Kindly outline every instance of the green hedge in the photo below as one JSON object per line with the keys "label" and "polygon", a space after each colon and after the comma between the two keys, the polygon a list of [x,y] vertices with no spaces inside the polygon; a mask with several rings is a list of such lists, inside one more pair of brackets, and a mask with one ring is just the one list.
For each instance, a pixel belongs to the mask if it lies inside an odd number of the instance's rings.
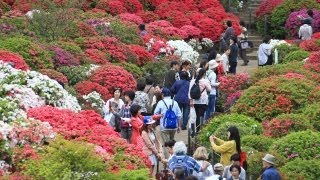
{"label": "green hedge", "polygon": [[263,135],[246,135],[248,136],[241,137],[241,145],[244,146],[250,147],[260,152],[267,152],[269,148],[275,140],[275,139],[267,137]]}
{"label": "green hedge", "polygon": [[288,135],[281,138],[273,143],[269,150],[275,151],[285,158],[286,158],[290,161],[294,160],[296,158],[301,158],[307,160],[311,160],[320,156],[320,135],[319,133],[308,130],[306,131],[296,132],[288,134]]}
{"label": "green hedge", "polygon": [[[232,124],[241,126],[242,127],[247,128],[245,129],[251,133],[248,134],[258,134],[256,135],[262,134],[262,129],[261,124],[256,121],[252,118],[244,115],[233,113],[235,114],[227,114],[219,116],[216,117],[210,120],[200,132],[197,138],[203,145],[210,146],[209,138],[211,135],[219,132],[220,136],[224,132],[221,132],[222,128],[226,129],[226,125],[232,125]],[[225,129],[225,133],[224,131],[225,137],[227,131]],[[240,132],[243,129],[241,128]],[[228,124],[225,123],[230,123]],[[220,130],[218,129],[221,128]]]}
{"label": "green hedge", "polygon": [[319,102],[317,103],[311,104],[302,109],[301,109],[297,112],[302,114],[301,115],[308,119],[313,126],[317,131],[320,131],[320,104]]}
{"label": "green hedge", "polygon": [[290,53],[286,55],[284,59],[281,60],[281,62],[280,62],[280,58],[279,60],[279,63],[287,63],[291,63],[293,61],[303,61],[304,59],[309,57],[309,52],[302,50],[298,50],[296,51],[290,52]]}
{"label": "green hedge", "polygon": [[312,160],[306,160],[296,159],[292,161],[287,163],[282,167],[280,169],[280,173],[281,171],[283,175],[284,174],[287,179],[305,179],[312,180],[319,179],[320,175],[320,161],[316,159]]}
{"label": "green hedge", "polygon": [[282,44],[275,46],[272,50],[273,52],[276,48],[278,51],[278,55],[279,63],[282,63],[286,56],[290,53],[296,51],[301,50],[298,46],[294,45],[286,44]]}

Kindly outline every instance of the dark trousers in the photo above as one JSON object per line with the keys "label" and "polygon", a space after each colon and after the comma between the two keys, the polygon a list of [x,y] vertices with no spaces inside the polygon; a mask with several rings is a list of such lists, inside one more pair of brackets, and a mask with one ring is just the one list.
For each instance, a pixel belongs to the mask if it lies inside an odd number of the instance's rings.
{"label": "dark trousers", "polygon": [[186,128],[188,124],[189,115],[190,111],[190,108],[189,103],[178,103],[179,106],[181,111],[182,111],[182,126],[180,127],[185,128]]}
{"label": "dark trousers", "polygon": [[216,95],[211,95],[210,93],[209,97],[209,101],[206,111],[205,120],[206,122],[209,118],[213,117],[214,111],[215,113],[216,99]]}
{"label": "dark trousers", "polygon": [[233,74],[237,74],[236,73],[237,62],[229,62],[230,67],[229,68],[229,73]]}
{"label": "dark trousers", "polygon": [[128,143],[131,143],[132,130],[131,126],[130,128],[121,128],[121,137],[127,140]]}
{"label": "dark trousers", "polygon": [[206,104],[194,104],[194,106],[196,113],[196,117],[197,115],[196,120],[196,130],[198,133],[200,129],[200,125],[202,125],[203,124],[204,114],[206,110],[207,106]]}
{"label": "dark trousers", "polygon": [[248,64],[249,60],[248,61],[246,49],[239,49],[239,54],[240,58],[244,61],[244,64]]}

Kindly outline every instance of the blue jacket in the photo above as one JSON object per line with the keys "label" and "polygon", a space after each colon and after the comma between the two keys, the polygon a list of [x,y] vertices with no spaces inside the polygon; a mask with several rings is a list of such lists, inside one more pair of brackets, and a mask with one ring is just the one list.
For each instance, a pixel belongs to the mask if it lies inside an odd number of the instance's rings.
{"label": "blue jacket", "polygon": [[281,177],[278,171],[272,166],[266,169],[265,170],[262,175],[261,179],[264,180],[281,180]]}
{"label": "blue jacket", "polygon": [[189,103],[189,96],[188,98],[189,88],[190,82],[186,80],[179,80],[175,82],[171,88],[171,92],[174,94],[175,94],[174,100],[179,103]]}

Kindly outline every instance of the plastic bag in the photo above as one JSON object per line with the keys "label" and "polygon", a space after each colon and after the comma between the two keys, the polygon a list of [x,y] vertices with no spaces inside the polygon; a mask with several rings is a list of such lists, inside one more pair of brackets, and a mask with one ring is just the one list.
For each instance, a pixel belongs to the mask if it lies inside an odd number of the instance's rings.
{"label": "plastic bag", "polygon": [[189,122],[189,127],[191,134],[190,133],[191,137],[194,137],[196,132],[195,123],[196,125],[196,119],[197,115],[196,117],[196,112],[194,107],[190,107]]}

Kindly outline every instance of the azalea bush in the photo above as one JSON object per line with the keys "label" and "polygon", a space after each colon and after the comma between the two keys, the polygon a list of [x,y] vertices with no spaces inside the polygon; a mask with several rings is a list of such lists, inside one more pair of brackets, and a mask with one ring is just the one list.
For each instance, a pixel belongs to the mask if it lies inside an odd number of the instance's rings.
{"label": "azalea bush", "polygon": [[316,178],[320,176],[318,169],[320,169],[320,163],[318,159],[306,160],[298,159],[296,159],[292,161],[287,163],[283,166],[280,168],[280,172],[285,175],[286,178],[291,179],[318,179]]}
{"label": "azalea bush", "polygon": [[287,34],[287,32],[285,28],[282,26],[286,24],[285,23],[292,10],[296,11],[304,8],[309,9],[320,9],[320,4],[318,3],[314,0],[306,0],[302,1],[298,0],[286,0],[278,6],[272,11],[271,17],[271,21],[270,23],[272,24],[271,31],[271,35],[280,38],[284,38]]}
{"label": "azalea bush", "polygon": [[[4,95],[8,95],[11,91],[11,96],[19,101],[20,105],[26,110],[33,106],[37,107],[41,105],[43,100],[45,104],[50,105],[57,107],[66,108],[76,111],[81,109],[78,103],[76,98],[70,95],[57,81],[53,80],[46,76],[34,71],[27,71],[27,72],[15,69],[6,64],[0,64],[0,74],[2,75],[2,79],[0,81],[1,93]],[[17,94],[24,94],[23,96]]]}
{"label": "azalea bush", "polygon": [[308,131],[303,131],[291,133],[286,136],[283,137],[273,143],[269,150],[273,150],[277,152],[282,156],[286,158],[290,161],[291,161],[297,158],[308,160],[311,160],[315,158],[319,158],[320,156],[319,151],[320,153],[320,137],[319,133],[311,131],[312,130],[306,130]]}
{"label": "azalea bush", "polygon": [[218,81],[220,82],[219,89],[219,96],[217,106],[217,111],[219,111],[223,112],[228,110],[237,100],[241,95],[244,89],[248,88],[250,84],[250,82],[249,75],[244,73],[241,73],[234,75],[220,76]]}
{"label": "azalea bush", "polygon": [[[301,10],[300,10],[292,12],[291,13],[286,21],[285,26],[286,29],[289,30],[289,34],[291,37],[298,38],[298,32],[301,25],[303,24],[300,18],[299,18],[300,16],[305,18],[308,17],[307,13],[307,9],[303,9]],[[313,33],[319,32],[320,30],[320,24],[319,26],[320,18],[320,14],[319,10],[313,9],[313,20],[312,29]]]}
{"label": "azalea bush", "polygon": [[250,147],[260,152],[267,152],[269,148],[275,140],[273,138],[267,137],[263,135],[247,135],[245,136],[241,136],[241,146],[244,147]]}
{"label": "azalea bush", "polygon": [[57,71],[50,69],[42,69],[38,71],[40,72],[40,73],[44,75],[46,75],[50,78],[55,80],[64,84],[68,84],[68,80],[66,76],[65,76],[61,73]]}
{"label": "azalea bush", "polygon": [[17,69],[25,70],[29,70],[29,67],[21,56],[14,53],[12,53],[8,51],[4,50],[0,50],[0,61],[6,62],[8,63],[12,63],[13,66]]}
{"label": "azalea bush", "polygon": [[271,14],[273,9],[280,5],[283,1],[284,0],[266,0],[262,1],[258,8],[257,8],[255,13],[258,18],[261,18],[266,15],[270,15]]}
{"label": "azalea bush", "polygon": [[108,88],[109,92],[112,92],[115,87],[121,88],[123,91],[132,90],[136,89],[136,81],[133,77],[131,73],[128,72],[124,69],[122,67],[110,65],[106,65],[101,67],[94,72],[92,74],[89,78],[90,81],[100,84],[100,85]]}
{"label": "azalea bush", "polygon": [[140,79],[138,78],[142,77],[143,73],[142,69],[138,66],[136,64],[130,63],[116,63],[113,65],[116,65],[122,67],[134,76],[135,79]]}
{"label": "azalea bush", "polygon": [[141,46],[137,45],[130,45],[128,46],[131,51],[134,52],[134,53],[137,57],[137,59],[135,63],[136,64],[139,66],[142,66],[149,62],[152,62],[153,60],[153,55],[147,51],[147,49]]}
{"label": "azalea bush", "polygon": [[313,126],[311,124],[309,119],[307,118],[302,114],[282,114],[273,119],[269,121],[263,121],[262,124],[264,131],[264,135],[271,137],[280,137],[288,134],[292,132],[296,132],[311,129],[313,129]]}
{"label": "azalea bush", "polygon": [[76,66],[80,64],[80,61],[70,53],[58,47],[54,47],[53,50],[54,54],[53,61],[56,67],[67,66]]}
{"label": "azalea bush", "polygon": [[58,71],[65,75],[66,76],[68,80],[70,85],[74,85],[81,81],[86,80],[94,71],[100,67],[100,66],[95,65],[91,64],[92,65],[88,65],[69,67],[66,66],[58,68]]}
{"label": "azalea bush", "polygon": [[[211,135],[215,135],[216,130],[224,123],[228,123],[232,124],[233,123],[237,124],[237,123],[247,127],[249,129],[245,129],[251,132],[249,133],[256,134],[262,134],[262,126],[252,118],[244,115],[238,114],[225,114],[227,115],[223,115],[215,117],[214,118],[209,120],[209,121],[206,125],[200,132],[197,137],[200,142],[204,145],[210,146],[209,145],[209,138]],[[226,134],[226,131],[223,133]]]}
{"label": "azalea bush", "polygon": [[120,138],[119,134],[112,129],[101,116],[93,111],[82,111],[78,113],[74,113],[69,110],[61,110],[48,106],[45,107],[35,108],[28,110],[28,116],[45,122],[49,122],[55,131],[63,135],[67,139],[74,139],[80,141],[86,141],[102,147],[109,155],[106,156],[107,170],[109,172],[117,172],[121,169],[135,169],[144,168],[148,167],[149,161],[146,155],[141,151],[143,150],[137,148],[132,145],[127,143],[124,139]]}
{"label": "azalea bush", "polygon": [[112,21],[109,26],[111,35],[116,37],[120,39],[121,41],[122,42],[126,44],[140,44],[142,43],[141,39],[138,34],[136,29],[134,27],[123,24],[121,21]]}
{"label": "azalea bush", "polygon": [[320,61],[319,59],[320,55],[320,51],[316,52],[315,52],[311,54],[309,58],[306,62],[304,66],[304,68],[312,71],[315,72],[319,73],[320,71]]}
{"label": "azalea bush", "polygon": [[299,110],[298,113],[301,113],[301,115],[308,119],[313,126],[314,129],[318,131],[320,131],[320,123],[319,125],[320,117],[320,103],[314,103],[306,106],[306,107]]}
{"label": "azalea bush", "polygon": [[278,55],[279,63],[283,62],[284,59],[289,53],[300,50],[300,48],[299,47],[295,45],[285,44],[282,44],[275,46],[273,50],[274,52],[275,47],[278,51]]}
{"label": "azalea bush", "polygon": [[299,46],[301,49],[311,52],[315,51],[319,51],[320,49],[320,44],[319,40],[315,39],[309,39],[311,40],[306,40],[300,43]]}
{"label": "azalea bush", "polygon": [[217,129],[212,134],[222,139],[227,140],[228,138],[226,133],[229,127],[234,126],[238,128],[240,136],[252,135],[256,134],[257,135],[261,134],[261,129],[262,129],[261,125],[257,122],[258,123],[254,123],[248,126],[249,123],[245,122],[225,122],[221,124],[220,124]]}
{"label": "azalea bush", "polygon": [[248,88],[243,94],[232,109],[232,112],[242,113],[249,116],[253,117],[259,120],[269,120],[278,115],[284,113],[288,113],[293,112],[298,109],[303,107],[313,101],[310,93],[316,88],[316,84],[312,81],[307,79],[304,75],[293,73],[288,73],[279,77],[273,76],[261,80],[254,85]]}
{"label": "azalea bush", "polygon": [[161,59],[159,60],[154,62],[150,62],[146,64],[146,65],[142,67],[143,74],[146,76],[150,76],[154,77],[154,83],[157,84],[162,84],[167,71],[169,69],[169,65],[168,61]]}
{"label": "azalea bush", "polygon": [[181,60],[189,60],[193,62],[194,63],[196,63],[198,59],[199,55],[199,53],[193,49],[189,44],[182,40],[178,40],[174,41],[171,40],[166,43],[174,49],[174,55],[182,57],[181,58]]}
{"label": "azalea bush", "polygon": [[39,46],[27,38],[23,37],[4,37],[0,38],[1,43],[0,44],[0,49],[4,49],[18,54],[22,56],[26,62],[32,69],[36,70],[42,68],[52,68],[53,64],[51,60],[52,59],[50,53]]}
{"label": "azalea bush", "polygon": [[89,81],[82,81],[78,83],[77,83],[74,87],[76,91],[79,95],[84,96],[93,92],[95,92],[99,93],[104,101],[106,101],[112,97],[113,97],[111,92],[108,89],[108,88],[101,85],[97,83]]}
{"label": "azalea bush", "polygon": [[299,51],[295,51],[291,52],[285,56],[285,58],[280,61],[280,60],[279,58],[279,63],[291,63],[293,61],[301,61],[309,57],[309,53],[307,51],[301,50],[297,50]]}
{"label": "azalea bush", "polygon": [[105,103],[100,94],[95,91],[92,92],[86,95],[83,95],[82,97],[85,102],[84,105],[84,109],[91,109],[96,111],[97,113],[102,115],[103,113],[103,109],[102,109]]}

